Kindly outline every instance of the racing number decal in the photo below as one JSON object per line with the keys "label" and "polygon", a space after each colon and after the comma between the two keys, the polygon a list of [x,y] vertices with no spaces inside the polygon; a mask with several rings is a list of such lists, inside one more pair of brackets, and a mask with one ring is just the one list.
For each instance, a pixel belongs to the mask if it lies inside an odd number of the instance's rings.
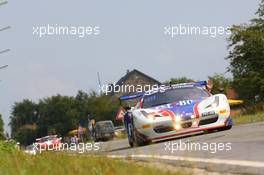
{"label": "racing number decal", "polygon": [[179,101],[178,103],[180,106],[189,105],[193,103],[193,100],[182,100],[184,101]]}

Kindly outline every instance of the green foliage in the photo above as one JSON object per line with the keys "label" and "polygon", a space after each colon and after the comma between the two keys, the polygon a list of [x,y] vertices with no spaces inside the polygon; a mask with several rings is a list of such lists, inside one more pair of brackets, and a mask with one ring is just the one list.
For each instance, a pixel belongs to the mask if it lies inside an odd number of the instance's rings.
{"label": "green foliage", "polygon": [[114,120],[117,110],[119,106],[119,102],[117,98],[113,97],[103,94],[102,94],[92,98],[88,101],[88,108],[91,113],[97,121],[104,120]]}
{"label": "green foliage", "polygon": [[0,153],[2,154],[4,152],[12,152],[16,151],[16,142],[14,141],[0,141]]}
{"label": "green foliage", "polygon": [[259,8],[256,14],[260,16],[258,17],[264,17],[264,0],[261,0],[261,2],[259,6]]}
{"label": "green foliage", "polygon": [[171,172],[168,170],[155,167],[141,163],[137,163],[133,161],[126,161],[115,159],[108,158],[103,156],[81,155],[72,155],[60,153],[55,154],[51,152],[40,154],[35,156],[27,155],[22,152],[16,152],[14,153],[3,153],[0,157],[0,174],[13,175],[21,174],[30,175],[75,175],[79,174],[100,175],[157,175],[172,175],[172,174],[176,175],[193,174],[193,172],[183,172],[180,168]]}
{"label": "green foliage", "polygon": [[38,125],[40,136],[42,136],[48,134],[53,134],[66,135],[68,131],[77,127],[79,121],[80,113],[77,109],[77,104],[74,97],[70,97],[66,96],[57,95],[55,96],[50,97],[40,100],[40,101],[38,105],[39,109],[37,125]]}
{"label": "green foliage", "polygon": [[173,84],[184,83],[193,82],[195,81],[186,77],[180,77],[178,78],[172,78],[168,81],[164,83],[167,84]]}
{"label": "green foliage", "polygon": [[19,142],[23,144],[24,145],[28,145],[34,142],[37,137],[37,131],[35,130],[23,128],[21,128],[16,131],[17,132],[12,133],[13,135],[13,139],[14,139]]}
{"label": "green foliage", "polygon": [[264,99],[264,51],[264,5],[264,1],[262,0],[258,11],[257,12],[258,17],[252,20],[251,20],[250,24],[246,24],[234,26],[231,29],[232,33],[229,39],[230,45],[229,43],[230,52],[227,58],[230,62],[229,71],[233,72],[234,81],[232,85],[237,92],[240,98],[247,100],[249,102],[253,102],[257,99],[263,101]]}
{"label": "green foliage", "polygon": [[0,140],[1,140],[5,139],[4,132],[4,124],[1,113],[0,115]]}
{"label": "green foliage", "polygon": [[213,82],[213,87],[211,91],[212,94],[216,94],[225,92],[226,89],[231,87],[232,80],[229,78],[224,77],[222,74],[215,74],[212,76],[207,77]]}
{"label": "green foliage", "polygon": [[264,121],[264,113],[262,112],[258,112],[254,114],[245,114],[233,117],[233,120],[236,125],[248,123],[252,123],[257,122]]}
{"label": "green foliage", "polygon": [[21,102],[17,103],[16,102],[12,108],[11,116],[10,120],[11,130],[14,132],[22,126],[26,124],[31,124],[35,123],[37,119],[36,120],[37,105],[33,102],[29,100],[24,100]]}
{"label": "green foliage", "polygon": [[15,103],[12,110],[11,122],[10,123],[11,127],[12,137],[24,145],[30,144],[38,137],[45,136],[51,134],[56,134],[61,136],[65,136],[69,131],[77,128],[79,124],[85,127],[89,124],[87,124],[88,119],[87,117],[89,113],[90,118],[94,118],[96,121],[105,120],[112,120],[116,122],[114,118],[116,114],[119,104],[118,99],[113,97],[102,94],[97,95],[94,91],[88,94],[84,92],[79,91],[75,97],[64,96],[58,95],[49,97],[42,99],[37,103],[27,100],[20,102]]}
{"label": "green foliage", "polygon": [[36,130],[34,127],[29,127],[32,126],[37,120],[36,116],[37,110],[37,104],[29,100],[23,100],[22,102],[16,103],[14,105],[12,109],[10,120],[10,124],[12,133],[11,137],[15,139],[19,142],[26,144],[32,143],[36,136],[37,135]]}

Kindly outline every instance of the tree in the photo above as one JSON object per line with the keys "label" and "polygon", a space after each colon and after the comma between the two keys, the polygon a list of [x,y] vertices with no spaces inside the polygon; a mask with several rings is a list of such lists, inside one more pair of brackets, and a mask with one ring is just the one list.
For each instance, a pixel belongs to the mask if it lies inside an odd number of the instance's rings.
{"label": "tree", "polygon": [[48,134],[58,134],[62,136],[64,136],[71,130],[77,128],[77,126],[79,122],[79,118],[81,115],[79,111],[78,112],[77,104],[74,97],[70,97],[66,96],[57,95],[55,96],[49,97],[39,101],[39,118],[37,122],[38,128],[38,133],[40,136],[44,136]]}
{"label": "tree", "polygon": [[249,102],[253,102],[257,99],[263,101],[264,99],[264,44],[264,0],[262,0],[259,7],[258,11],[256,13],[257,17],[251,20],[249,24],[236,25],[231,28],[232,33],[228,40],[229,40],[229,48],[230,52],[227,58],[230,62],[229,71],[233,73],[234,80],[232,85],[238,94],[240,98],[244,99]]}
{"label": "tree", "polygon": [[117,98],[109,96],[102,94],[98,94],[93,91],[88,94],[82,91],[78,91],[77,95],[75,97],[58,95],[40,99],[38,103],[35,103],[29,100],[24,100],[21,102],[16,102],[13,107],[10,119],[12,119],[10,123],[11,127],[12,137],[24,145],[30,144],[35,141],[36,137],[42,137],[51,134],[56,134],[62,136],[66,136],[70,130],[76,129],[80,123],[84,127],[88,125],[88,121],[87,117],[89,113],[96,121],[105,120],[113,120],[116,124],[115,117],[116,113],[119,106],[119,103]]}
{"label": "tree", "polygon": [[224,77],[222,74],[215,74],[212,76],[207,77],[213,82],[213,87],[211,91],[212,94],[216,94],[225,92],[228,88],[232,88],[231,87],[232,80],[229,78]]}
{"label": "tree", "polygon": [[118,98],[117,98],[114,96],[109,96],[104,94],[96,95],[96,93],[92,93],[89,98],[87,106],[88,110],[93,115],[96,120],[96,121],[107,120],[112,120],[115,124],[117,121],[115,120],[115,116],[119,107],[119,103]]}
{"label": "tree", "polygon": [[195,81],[191,79],[184,76],[182,77],[176,78],[172,78],[168,81],[165,82],[165,84],[173,84],[184,83],[193,82]]}
{"label": "tree", "polygon": [[0,140],[1,140],[5,139],[4,132],[4,124],[1,113],[0,115]]}
{"label": "tree", "polygon": [[10,124],[11,128],[11,137],[17,140],[18,142],[27,144],[35,140],[37,134],[36,127],[37,118],[36,117],[37,108],[37,104],[29,100],[24,100],[21,102],[15,103],[12,109],[9,126]]}

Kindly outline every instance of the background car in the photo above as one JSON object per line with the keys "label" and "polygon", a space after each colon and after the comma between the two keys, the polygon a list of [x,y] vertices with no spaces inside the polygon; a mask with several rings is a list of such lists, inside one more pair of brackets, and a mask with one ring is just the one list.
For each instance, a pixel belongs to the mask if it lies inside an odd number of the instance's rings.
{"label": "background car", "polygon": [[35,143],[37,146],[38,147],[44,149],[48,149],[48,148],[52,149],[59,148],[61,145],[61,138],[58,138],[57,135],[48,135],[50,136],[40,137],[42,138],[37,138]]}
{"label": "background car", "polygon": [[100,121],[95,124],[95,139],[96,141],[105,140],[103,141],[113,139],[115,135],[115,131],[113,123],[111,120],[106,120],[108,121]]}
{"label": "background car", "polygon": [[143,93],[134,94],[129,96],[124,96],[120,97],[120,100],[130,100],[136,98],[141,98],[138,104],[125,112],[124,121],[128,136],[129,144],[132,146],[139,146],[154,142],[190,134],[207,130],[224,130],[232,128],[232,120],[230,116],[230,109],[227,98],[224,94],[220,94],[214,95],[210,94],[206,87],[206,81],[201,82],[185,83],[165,86]]}
{"label": "background car", "polygon": [[24,152],[28,154],[35,155],[36,155],[38,151],[35,147],[34,145],[29,145],[25,148]]}

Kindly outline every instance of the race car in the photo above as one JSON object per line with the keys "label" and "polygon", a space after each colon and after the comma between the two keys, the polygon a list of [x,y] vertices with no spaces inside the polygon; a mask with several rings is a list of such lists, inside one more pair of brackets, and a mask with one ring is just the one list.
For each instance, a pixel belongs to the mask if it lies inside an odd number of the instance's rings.
{"label": "race car", "polygon": [[61,138],[58,138],[57,135],[48,135],[50,136],[40,137],[42,138],[37,138],[35,144],[38,148],[45,149],[53,149],[61,147]]}
{"label": "race car", "polygon": [[140,99],[136,106],[132,107],[125,107],[126,111],[124,115],[124,122],[127,133],[130,146],[142,146],[154,142],[186,135],[192,135],[198,132],[206,131],[231,129],[233,123],[230,114],[230,107],[227,98],[224,94],[219,94],[213,95],[207,90],[207,81],[200,81],[202,82],[185,83],[159,87],[146,92],[133,94],[126,96],[122,96],[119,98],[121,102],[123,101],[135,99]]}

